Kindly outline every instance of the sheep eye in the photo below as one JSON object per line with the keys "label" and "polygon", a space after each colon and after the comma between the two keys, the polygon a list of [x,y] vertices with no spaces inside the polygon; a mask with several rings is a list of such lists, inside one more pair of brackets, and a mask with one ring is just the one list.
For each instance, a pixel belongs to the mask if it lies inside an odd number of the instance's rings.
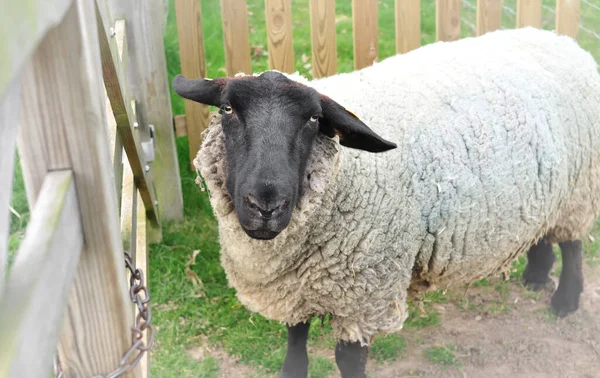
{"label": "sheep eye", "polygon": [[233,112],[233,111],[232,107],[228,105],[224,105],[222,108],[225,113],[228,114],[232,114]]}
{"label": "sheep eye", "polygon": [[313,115],[312,117],[311,115],[310,121],[313,122],[317,122],[319,117],[315,115]]}

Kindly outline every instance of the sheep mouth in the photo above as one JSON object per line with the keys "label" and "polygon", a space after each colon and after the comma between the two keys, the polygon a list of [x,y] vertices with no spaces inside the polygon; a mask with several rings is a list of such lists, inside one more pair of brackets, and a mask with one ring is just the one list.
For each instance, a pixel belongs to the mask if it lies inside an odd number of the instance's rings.
{"label": "sheep mouth", "polygon": [[273,239],[280,234],[281,231],[262,230],[251,230],[244,228],[243,228],[247,235],[252,238],[254,239],[261,240],[271,240]]}

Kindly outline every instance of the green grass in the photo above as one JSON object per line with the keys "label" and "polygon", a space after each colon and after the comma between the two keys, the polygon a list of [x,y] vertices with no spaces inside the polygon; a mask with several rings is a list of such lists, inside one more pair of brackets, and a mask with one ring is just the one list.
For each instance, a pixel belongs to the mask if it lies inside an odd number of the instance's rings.
{"label": "green grass", "polygon": [[388,334],[376,338],[368,354],[378,362],[384,362],[396,360],[406,349],[406,341],[402,336],[395,334]]}
{"label": "green grass", "polygon": [[461,365],[461,361],[459,359],[455,354],[456,350],[455,346],[451,344],[447,345],[437,346],[430,347],[425,349],[425,354],[428,360],[432,363],[442,367],[456,367]]}

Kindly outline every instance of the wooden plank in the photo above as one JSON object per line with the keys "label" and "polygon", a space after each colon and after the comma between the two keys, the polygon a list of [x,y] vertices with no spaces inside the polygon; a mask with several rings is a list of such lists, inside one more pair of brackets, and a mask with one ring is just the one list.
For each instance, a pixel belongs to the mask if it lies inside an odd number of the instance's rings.
{"label": "wooden plank", "polygon": [[503,0],[477,0],[477,36],[482,35],[488,32],[497,30],[501,28],[502,10]]}
{"label": "wooden plank", "polygon": [[461,0],[436,0],[436,41],[452,41],[460,39],[460,26]]}
{"label": "wooden plank", "polygon": [[[137,206],[136,229],[135,266],[143,271],[144,273],[145,284],[148,290],[150,290],[149,283],[149,269],[148,258],[147,221],[145,213],[142,206]],[[150,377],[150,366],[149,353],[145,353],[139,363],[141,371],[142,378]],[[148,340],[147,333],[144,333],[142,338],[145,345],[148,345]],[[142,203],[140,195],[138,190],[136,202],[140,205]],[[136,317],[139,312],[140,311],[136,311]]]}
{"label": "wooden plank", "polygon": [[250,55],[250,49],[248,31],[247,9],[246,0],[221,0],[221,12],[222,18],[226,60],[226,69],[227,75],[231,76],[241,72],[248,74],[252,74]]}
{"label": "wooden plank", "polygon": [[[134,212],[138,204],[134,201],[137,197],[137,189],[134,182],[134,177],[130,166],[126,160],[124,164],[122,183],[122,197],[120,213],[121,231],[121,237],[123,241],[123,249],[131,252],[133,247],[135,247],[135,241]],[[143,205],[142,201],[139,205]]]}
{"label": "wooden plank", "polygon": [[421,28],[420,5],[420,0],[395,0],[395,7],[396,39],[396,49],[397,53],[406,53],[420,47],[421,45]]}
{"label": "wooden plank", "polygon": [[20,79],[17,75],[9,86],[3,97],[0,97],[0,293],[4,282],[4,274],[8,260],[8,241],[10,226],[10,215],[9,208],[11,200],[16,138],[20,116],[21,90]]}
{"label": "wooden plank", "polygon": [[63,18],[73,0],[56,0],[52,1],[42,0],[30,0],[26,1],[6,2],[0,13],[0,58],[0,97],[5,93],[13,79],[22,71],[23,66],[49,30],[58,24]]}
{"label": "wooden plank", "polygon": [[[155,227],[160,228],[159,216],[155,204],[157,198],[149,174],[150,166],[146,160],[141,145],[141,137],[133,127],[137,121],[130,103],[127,85],[124,78],[124,69],[122,65],[126,60],[119,59],[119,55],[127,56],[125,50],[119,53],[116,40],[109,35],[111,24],[108,12],[97,9],[97,23],[104,82],[106,90],[117,125],[117,129],[119,133],[137,184],[140,189],[146,210]],[[97,3],[98,6],[107,4]]]}
{"label": "wooden plank", "polygon": [[378,28],[377,23],[378,19],[377,8],[377,0],[353,0],[352,3],[354,53],[354,65],[355,69],[360,69],[372,65],[378,56]]}
{"label": "wooden plank", "polygon": [[188,135],[187,128],[187,123],[186,116],[185,114],[183,115],[176,115],[174,118],[175,132],[177,137],[183,137]]}
{"label": "wooden plank", "polygon": [[[154,126],[155,148],[156,159],[150,164],[153,171],[159,206],[160,219],[179,221],[183,220],[183,198],[178,158],[173,129],[170,95],[170,84],[168,80],[163,34],[165,18],[164,14],[165,4],[164,0],[145,0],[134,2],[133,13],[127,18],[133,20],[138,75],[141,79],[140,86],[142,93],[140,110],[144,111],[141,118],[147,118],[147,123]],[[152,227],[153,241],[159,240],[159,231]]]}
{"label": "wooden plank", "polygon": [[560,34],[567,35],[578,41],[580,21],[580,0],[556,0],[556,19],[555,24],[557,33]]}
{"label": "wooden plank", "polygon": [[269,64],[270,68],[283,72],[294,73],[294,56],[292,28],[291,0],[265,0],[265,7],[268,43],[268,48]]}
{"label": "wooden plank", "polygon": [[312,44],[312,71],[313,77],[318,78],[329,76],[337,73],[337,60],[335,10],[335,0],[311,0],[309,5],[310,9],[311,36]]}
{"label": "wooden plank", "polygon": [[0,377],[36,378],[46,376],[51,371],[55,349],[63,322],[68,296],[83,245],[83,237],[79,209],[72,172],[68,170],[51,172],[46,175],[20,250],[15,259],[10,278],[0,299]]}
{"label": "wooden plank", "polygon": [[106,112],[108,120],[108,132],[110,144],[111,158],[113,165],[113,177],[115,184],[118,209],[120,208],[122,180],[123,172],[123,144],[120,135],[117,131],[117,124],[110,104],[110,100],[106,96]]}
{"label": "wooden plank", "polygon": [[[112,168],[106,126],[105,103],[95,8],[92,1],[76,0],[60,26],[50,31],[40,46],[23,78],[23,97],[29,100],[23,104],[23,121],[19,134],[19,149],[31,207],[35,205],[42,181],[48,171],[60,169],[64,161],[73,169],[86,245],[83,249],[70,296],[64,328],[60,336],[58,352],[65,377],[107,374],[118,367],[123,355],[131,346],[131,310],[126,280],[122,242],[120,236],[116,194],[111,172]],[[139,377],[139,369],[135,369],[127,377]]]}
{"label": "wooden plank", "polygon": [[541,28],[542,14],[542,4],[541,0],[517,0],[516,21],[516,27],[519,28],[527,26],[531,26],[537,28]]}
{"label": "wooden plank", "polygon": [[[206,71],[205,56],[201,16],[200,2],[195,0],[176,0],[175,3],[179,41],[181,69],[182,74],[189,78],[202,78],[206,77]],[[185,99],[184,101],[186,118],[188,119],[187,126],[190,166],[191,170],[195,170],[193,162],[201,145],[201,134],[205,130],[209,123],[209,106],[193,101]]]}

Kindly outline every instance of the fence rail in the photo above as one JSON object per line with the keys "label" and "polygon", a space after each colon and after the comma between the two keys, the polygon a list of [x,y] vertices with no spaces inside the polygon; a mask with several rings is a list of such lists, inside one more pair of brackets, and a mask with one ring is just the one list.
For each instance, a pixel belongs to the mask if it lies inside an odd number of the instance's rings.
{"label": "fence rail", "polygon": [[[479,35],[501,28],[502,12],[506,9],[514,14],[515,27],[531,26],[541,28],[542,18],[542,0],[517,0],[516,11],[506,6],[503,0],[476,0],[476,6],[465,0],[436,0],[436,39],[440,41],[452,41],[460,38],[461,22],[471,26]],[[221,0],[221,9],[226,70],[227,76],[240,72],[251,74],[250,48],[248,32],[247,0]],[[337,70],[337,56],[335,32],[335,2],[331,0],[309,0],[310,12],[313,77],[317,78],[335,74]],[[205,77],[206,67],[200,6],[198,0],[175,0],[179,39],[182,74],[188,77]],[[294,55],[292,25],[291,0],[265,0],[265,13],[268,35],[269,68],[287,72],[294,72],[293,59]],[[378,8],[376,0],[352,0],[354,67],[358,69],[371,65],[378,57]],[[420,11],[420,0],[395,0],[395,28],[397,53],[406,53],[421,46]],[[202,133],[209,123],[208,107],[185,99],[185,114],[173,117],[177,136],[188,136],[190,162],[194,159],[201,145]],[[579,16],[581,0],[557,0],[556,11],[556,30],[577,39],[580,28]],[[476,25],[471,25],[467,20],[461,19],[462,5],[476,10]]]}
{"label": "fence rail", "polygon": [[[152,343],[149,310],[141,276],[132,278],[136,285],[131,299],[124,248],[131,252],[134,268],[147,270],[148,236],[160,237],[161,219],[176,219],[182,216],[181,193],[168,96],[166,70],[160,70],[160,56],[165,54],[161,41],[159,49],[135,38],[149,27],[136,24],[151,20],[163,4],[151,0],[124,14],[125,19],[114,22],[110,11],[122,12],[105,0],[60,0],[49,6],[47,2],[33,1],[38,17],[31,28],[2,29],[4,40],[25,42],[23,46],[9,44],[10,63],[7,77],[1,76],[0,85],[0,208],[8,214],[16,143],[19,152],[31,215],[24,239],[7,273],[8,218],[0,218],[0,377],[39,377],[50,373],[57,352],[60,369],[65,377],[121,376],[128,377],[148,377],[149,362],[146,350]],[[14,12],[1,12],[0,24],[13,25],[11,15],[24,13],[28,8],[15,2]],[[152,94],[139,90],[139,76],[155,89]],[[136,66],[155,60],[152,72],[140,72]],[[126,48],[133,37],[136,43],[135,56]],[[149,58],[141,62],[137,54]],[[168,174],[162,172],[171,163]]]}

